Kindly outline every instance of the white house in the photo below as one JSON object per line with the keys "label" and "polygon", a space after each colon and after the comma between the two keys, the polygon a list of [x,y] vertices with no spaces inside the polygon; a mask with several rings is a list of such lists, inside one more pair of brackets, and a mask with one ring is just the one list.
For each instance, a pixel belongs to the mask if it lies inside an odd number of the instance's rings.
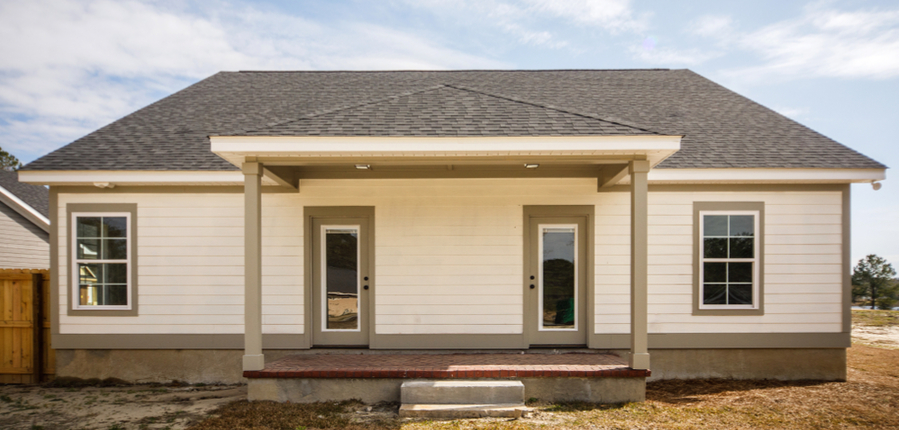
{"label": "white house", "polygon": [[689,70],[635,70],[387,72],[222,72],[135,112],[27,165],[18,175],[23,182],[50,186],[53,347],[57,349],[58,375],[136,380],[238,381],[282,356],[336,352],[334,346],[397,351],[586,349],[619,353],[633,370],[651,369],[653,378],[706,378],[844,379],[846,375],[846,348],[850,346],[850,184],[884,180],[885,166]]}

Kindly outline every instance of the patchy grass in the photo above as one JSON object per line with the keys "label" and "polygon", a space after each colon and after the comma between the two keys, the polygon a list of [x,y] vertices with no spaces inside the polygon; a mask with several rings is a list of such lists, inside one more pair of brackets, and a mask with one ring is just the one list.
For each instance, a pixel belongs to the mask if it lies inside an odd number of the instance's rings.
{"label": "patchy grass", "polygon": [[874,327],[898,326],[898,315],[900,312],[889,310],[852,310],[852,320],[855,325]]}
{"label": "patchy grass", "polygon": [[529,399],[529,404],[535,411],[531,417],[517,420],[489,419],[442,421],[401,420],[395,416],[396,406],[376,406],[375,411],[357,402],[306,404],[282,404],[270,402],[233,402],[214,411],[211,417],[195,425],[191,429],[229,428],[234,429],[408,429],[501,429],[505,430],[575,428],[618,429],[629,428],[676,429],[699,428],[734,429],[767,429],[898,428],[898,351],[855,345],[848,350],[848,382],[798,381],[671,380],[647,383],[647,402],[618,405],[598,405],[583,403],[548,404],[537,399]]}

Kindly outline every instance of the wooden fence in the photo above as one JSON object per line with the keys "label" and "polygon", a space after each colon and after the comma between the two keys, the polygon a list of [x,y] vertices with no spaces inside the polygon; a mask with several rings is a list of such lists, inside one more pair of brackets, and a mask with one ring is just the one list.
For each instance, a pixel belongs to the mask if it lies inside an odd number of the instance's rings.
{"label": "wooden fence", "polygon": [[[51,379],[55,371],[55,353],[50,347],[49,297],[49,270],[0,269],[0,383],[36,383]],[[34,325],[35,320],[42,322]]]}

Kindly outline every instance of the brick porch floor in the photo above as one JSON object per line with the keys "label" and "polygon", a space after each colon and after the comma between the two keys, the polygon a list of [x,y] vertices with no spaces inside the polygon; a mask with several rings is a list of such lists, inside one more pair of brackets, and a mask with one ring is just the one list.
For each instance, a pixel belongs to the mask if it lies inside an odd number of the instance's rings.
{"label": "brick porch floor", "polygon": [[650,371],[629,369],[626,361],[614,354],[601,353],[524,354],[520,353],[488,353],[482,354],[311,354],[289,356],[267,364],[263,370],[242,372],[245,378],[517,378],[549,377],[640,378],[650,376]]}

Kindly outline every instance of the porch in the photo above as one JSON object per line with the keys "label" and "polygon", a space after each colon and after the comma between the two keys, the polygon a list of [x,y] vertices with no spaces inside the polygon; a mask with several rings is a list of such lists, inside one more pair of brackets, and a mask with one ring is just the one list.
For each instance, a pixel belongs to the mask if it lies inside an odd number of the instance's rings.
{"label": "porch", "polygon": [[525,398],[536,398],[549,401],[584,401],[602,403],[615,403],[644,400],[645,379],[650,376],[650,370],[634,369],[629,366],[627,360],[611,353],[580,349],[560,353],[555,350],[530,350],[526,351],[449,353],[442,351],[430,353],[395,352],[364,350],[315,350],[288,356],[269,363],[261,370],[245,370],[242,375],[249,379],[248,396],[250,400],[264,400],[302,402],[341,400],[356,398],[367,403],[400,401],[400,385],[405,381],[416,379],[518,380],[525,386]]}

